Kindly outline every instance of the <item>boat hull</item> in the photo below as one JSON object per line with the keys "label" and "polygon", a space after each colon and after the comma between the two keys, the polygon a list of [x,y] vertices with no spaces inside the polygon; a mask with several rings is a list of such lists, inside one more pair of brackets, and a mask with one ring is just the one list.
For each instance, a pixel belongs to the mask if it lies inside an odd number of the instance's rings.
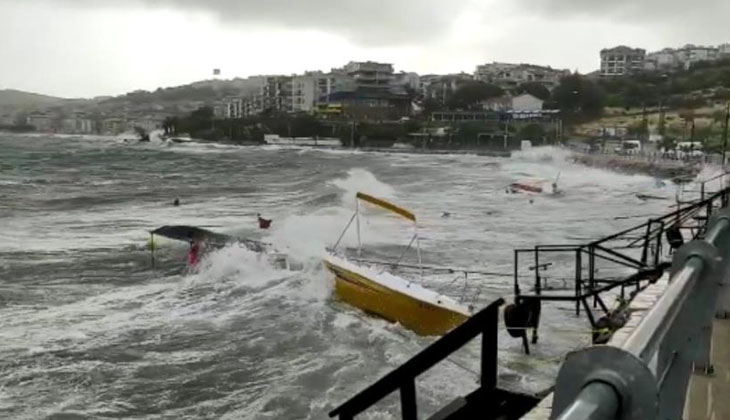
{"label": "boat hull", "polygon": [[324,261],[325,267],[335,275],[335,293],[340,300],[391,322],[397,322],[418,334],[426,336],[443,335],[468,319],[468,315],[420,300],[408,295],[384,286],[368,278],[329,261]]}

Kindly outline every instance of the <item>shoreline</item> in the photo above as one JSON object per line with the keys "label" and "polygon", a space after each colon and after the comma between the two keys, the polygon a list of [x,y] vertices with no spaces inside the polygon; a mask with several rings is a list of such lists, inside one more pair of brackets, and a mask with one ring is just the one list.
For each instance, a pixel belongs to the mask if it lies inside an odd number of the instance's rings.
{"label": "shoreline", "polygon": [[645,158],[641,158],[613,155],[597,155],[591,154],[575,153],[570,159],[575,163],[580,164],[585,166],[606,169],[621,173],[636,175],[647,175],[659,178],[678,180],[689,178],[694,178],[702,171],[702,164],[658,159],[654,160],[649,160]]}

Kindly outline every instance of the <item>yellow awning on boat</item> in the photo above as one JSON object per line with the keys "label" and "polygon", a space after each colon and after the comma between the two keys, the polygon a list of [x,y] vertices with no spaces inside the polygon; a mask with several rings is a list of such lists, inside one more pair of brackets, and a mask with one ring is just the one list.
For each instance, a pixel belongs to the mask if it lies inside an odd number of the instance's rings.
{"label": "yellow awning on boat", "polygon": [[358,192],[356,196],[359,199],[370,203],[400,215],[405,218],[416,222],[416,216],[411,212],[386,201],[369,195],[364,193]]}

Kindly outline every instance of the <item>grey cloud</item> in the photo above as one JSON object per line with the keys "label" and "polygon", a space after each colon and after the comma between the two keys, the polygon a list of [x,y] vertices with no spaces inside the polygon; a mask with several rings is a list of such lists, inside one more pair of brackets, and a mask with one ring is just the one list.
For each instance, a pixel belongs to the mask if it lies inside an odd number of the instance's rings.
{"label": "grey cloud", "polygon": [[526,11],[537,10],[555,15],[589,15],[595,17],[614,17],[621,18],[631,21],[665,21],[669,19],[676,19],[683,20],[692,15],[701,15],[708,17],[730,10],[727,0],[674,0],[615,0],[611,1],[599,0],[517,0],[526,7]]}
{"label": "grey cloud", "polygon": [[611,1],[601,0],[516,0],[517,7],[524,8],[525,13],[556,19],[577,17],[582,18],[609,21],[619,24],[645,25],[660,29],[667,39],[685,39],[687,43],[710,39],[730,41],[730,34],[727,30],[727,17],[730,13],[730,1],[726,0],[615,0]]}
{"label": "grey cloud", "polygon": [[151,7],[210,12],[230,25],[274,26],[295,29],[313,29],[338,34],[362,46],[387,46],[413,44],[422,44],[442,36],[449,30],[454,18],[463,11],[468,0],[455,0],[448,2],[439,0],[245,0],[55,0],[68,4],[86,7],[124,7],[143,5]]}

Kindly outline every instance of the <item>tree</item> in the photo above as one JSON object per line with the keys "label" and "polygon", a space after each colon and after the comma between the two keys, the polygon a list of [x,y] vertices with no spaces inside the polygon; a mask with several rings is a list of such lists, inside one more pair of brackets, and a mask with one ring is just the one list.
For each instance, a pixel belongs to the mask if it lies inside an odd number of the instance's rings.
{"label": "tree", "polygon": [[533,142],[537,142],[538,140],[542,140],[545,136],[545,131],[542,125],[533,123],[534,124],[529,124],[523,127],[520,131],[520,138],[523,140],[530,140]]}
{"label": "tree", "polygon": [[468,109],[480,102],[492,98],[501,96],[505,93],[500,87],[479,81],[469,81],[460,86],[449,99],[449,108]]}
{"label": "tree", "polygon": [[551,93],[543,84],[536,82],[528,82],[521,84],[517,90],[517,93],[524,93],[529,94],[544,101],[548,101],[551,97]]}
{"label": "tree", "polygon": [[600,116],[603,110],[604,94],[600,87],[589,79],[577,74],[573,74],[562,79],[560,83],[553,92],[553,98],[555,102],[564,115],[571,117],[594,118]]}

